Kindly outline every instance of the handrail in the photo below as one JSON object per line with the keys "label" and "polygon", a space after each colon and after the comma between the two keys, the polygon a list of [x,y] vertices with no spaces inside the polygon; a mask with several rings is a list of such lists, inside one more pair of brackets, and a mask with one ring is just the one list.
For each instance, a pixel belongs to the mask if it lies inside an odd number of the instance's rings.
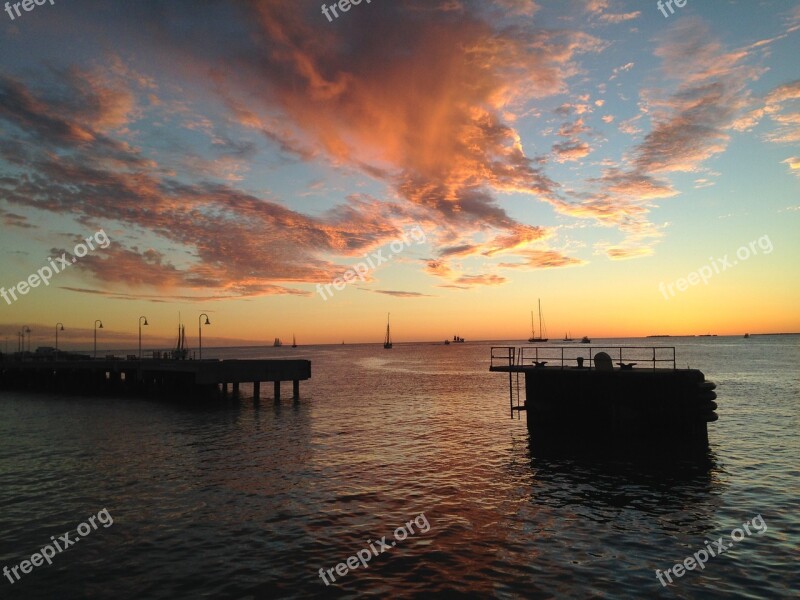
{"label": "handrail", "polygon": [[[495,359],[500,360],[501,359],[508,362],[508,366],[513,366],[515,363],[515,355],[517,348],[510,346],[491,346],[491,366],[495,366]],[[496,350],[501,351],[499,354],[495,352]]]}
{"label": "handrail", "polygon": [[604,351],[619,363],[630,364],[651,364],[654,371],[661,363],[671,363],[672,370],[676,370],[675,346],[601,346],[571,345],[569,346],[495,346],[491,347],[491,367],[499,366],[495,361],[507,362],[508,366],[529,367],[537,363],[548,362],[550,367],[571,368],[578,368],[578,357],[582,358],[584,363],[589,362],[582,367],[591,370],[595,368],[594,357],[597,352]]}

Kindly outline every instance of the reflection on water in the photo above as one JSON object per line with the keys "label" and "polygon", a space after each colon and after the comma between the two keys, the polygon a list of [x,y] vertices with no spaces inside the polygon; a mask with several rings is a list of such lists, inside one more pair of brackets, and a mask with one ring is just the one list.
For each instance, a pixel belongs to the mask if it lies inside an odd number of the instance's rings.
{"label": "reflection on water", "polygon": [[[800,359],[796,341],[789,339],[760,349],[769,360],[740,361],[740,343],[691,342],[677,355],[718,382],[720,421],[709,425],[710,450],[701,461],[664,460],[563,451],[532,441],[524,421],[508,419],[507,379],[489,372],[487,345],[397,345],[390,353],[376,347],[306,348],[291,355],[313,360],[313,378],[302,385],[302,401],[253,402],[244,386],[242,399],[215,405],[172,405],[140,399],[86,398],[2,393],[0,402],[0,565],[15,565],[49,540],[105,507],[115,517],[114,527],[92,536],[12,586],[0,578],[3,594],[23,598],[113,598],[275,597],[460,595],[464,597],[725,597],[746,592],[753,597],[784,597],[799,584],[795,565],[800,523],[797,511],[800,453],[796,432],[800,383],[791,367]],[[654,575],[759,513],[770,527],[765,535],[749,538],[664,591]],[[317,570],[331,568],[424,511],[431,531],[414,535],[326,589]],[[278,356],[279,349],[267,348],[263,356]]]}

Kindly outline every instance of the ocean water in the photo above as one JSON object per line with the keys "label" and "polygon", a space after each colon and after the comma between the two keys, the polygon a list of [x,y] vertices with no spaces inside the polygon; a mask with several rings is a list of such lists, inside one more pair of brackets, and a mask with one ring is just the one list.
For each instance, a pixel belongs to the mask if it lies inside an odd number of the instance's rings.
{"label": "ocean water", "polygon": [[[509,419],[507,375],[488,372],[491,343],[398,344],[389,352],[376,345],[225,349],[215,353],[224,358],[310,358],[313,379],[301,383],[302,400],[293,403],[287,383],[281,404],[271,401],[272,386],[262,386],[262,401],[254,404],[245,385],[240,400],[200,406],[136,398],[82,397],[0,391],[0,566],[11,568],[105,509],[108,518],[79,541],[12,583],[0,577],[0,598],[257,598],[356,597],[361,595],[526,598],[648,597],[709,598],[791,598],[799,591],[798,546],[800,542],[800,336],[761,336],[750,338],[676,338],[652,340],[594,340],[598,344],[676,345],[678,366],[698,368],[717,384],[719,421],[709,424],[709,460],[694,464],[540,455],[532,451],[525,421]],[[664,587],[655,576],[722,538],[732,547]],[[361,551],[370,558],[342,576],[334,568]],[[751,531],[732,544],[730,533],[746,523]],[[335,583],[326,586],[318,570],[331,570]]]}

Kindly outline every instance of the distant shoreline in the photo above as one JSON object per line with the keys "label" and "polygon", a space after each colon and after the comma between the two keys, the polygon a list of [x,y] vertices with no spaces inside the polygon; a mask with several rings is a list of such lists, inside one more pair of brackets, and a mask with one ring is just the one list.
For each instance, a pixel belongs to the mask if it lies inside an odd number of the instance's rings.
{"label": "distant shoreline", "polygon": [[[618,340],[675,339],[713,337],[720,339],[743,339],[743,334],[720,335],[714,334],[693,334],[683,335],[655,334],[657,335],[622,337],[594,337],[592,344],[568,344],[569,346],[582,347],[602,347],[607,340]],[[279,353],[301,352],[304,347],[342,347],[341,342],[332,342],[330,343],[321,343],[299,344],[296,349],[286,345],[276,349],[271,343],[247,345],[203,346],[203,351],[243,349],[273,349]],[[521,346],[529,344],[526,339],[477,339],[465,341],[464,346],[492,343],[508,345],[509,343]],[[409,341],[395,342],[396,345],[444,345],[440,340]],[[795,333],[787,332],[785,333],[750,333],[750,338],[772,336],[800,336],[800,332]],[[360,346],[381,345],[382,341],[370,341],[368,342],[349,342],[343,345],[350,346]],[[104,353],[115,353],[130,354],[136,350],[121,348],[103,349]],[[545,346],[562,346],[559,340],[554,340]]]}

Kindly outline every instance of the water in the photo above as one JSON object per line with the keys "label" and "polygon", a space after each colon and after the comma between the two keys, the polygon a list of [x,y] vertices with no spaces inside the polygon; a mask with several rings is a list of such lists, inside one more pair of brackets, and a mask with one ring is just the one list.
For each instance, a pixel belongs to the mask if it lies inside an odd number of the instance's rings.
{"label": "water", "polygon": [[[218,357],[310,357],[313,379],[301,384],[302,402],[262,400],[259,407],[247,399],[218,406],[191,407],[133,398],[91,398],[0,392],[0,564],[10,568],[105,508],[114,523],[96,530],[13,584],[0,578],[3,598],[270,598],[386,594],[396,598],[435,594],[468,597],[735,597],[758,598],[795,597],[800,584],[796,560],[800,535],[800,445],[797,438],[800,390],[800,339],[796,336],[594,341],[598,343],[675,344],[679,366],[698,368],[718,384],[719,421],[709,425],[710,466],[628,464],[532,455],[525,421],[509,420],[507,375],[488,372],[489,344],[403,345],[386,352],[379,345],[217,350]],[[745,537],[724,554],[662,588],[653,571],[669,568],[760,514],[768,530]],[[319,576],[385,535],[389,544],[396,528],[418,517],[413,535],[341,578],[328,588]]]}

